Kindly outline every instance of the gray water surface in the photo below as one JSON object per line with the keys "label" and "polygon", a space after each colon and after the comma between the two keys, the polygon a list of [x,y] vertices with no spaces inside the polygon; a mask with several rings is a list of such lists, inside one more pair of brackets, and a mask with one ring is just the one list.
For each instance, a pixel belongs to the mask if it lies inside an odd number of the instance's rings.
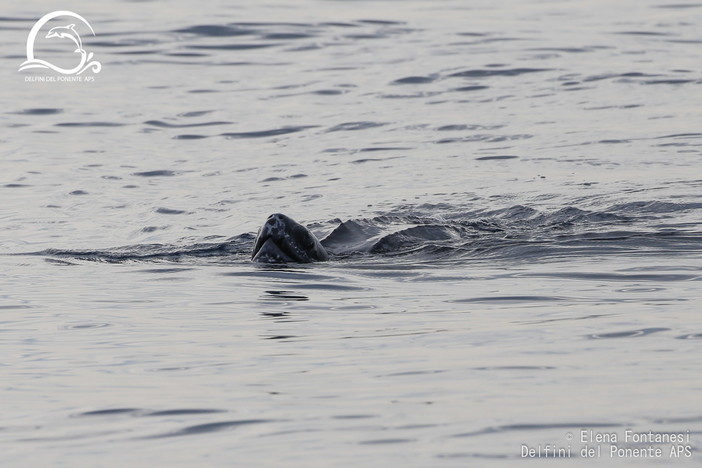
{"label": "gray water surface", "polygon": [[[543,465],[547,460],[522,458],[522,445],[571,447],[572,459],[549,460],[553,466],[699,465],[702,428],[699,303],[702,266],[700,4],[660,1],[304,1],[276,2],[206,0],[191,4],[159,2],[24,2],[5,7],[2,16],[0,207],[0,461],[3,466],[405,466],[410,467]],[[103,64],[91,83],[25,81],[46,71],[19,72],[29,28],[44,14],[62,7],[88,18],[97,35],[83,35],[84,46]],[[339,244],[330,262],[307,265],[260,265],[249,262],[255,231],[273,211],[288,214],[323,238],[343,223],[365,230],[365,241]],[[607,442],[599,459],[582,458],[581,430],[618,434],[621,441],[626,430],[689,433],[692,457],[670,458],[668,443],[661,458],[611,458]],[[46,54],[60,43],[42,42]]]}

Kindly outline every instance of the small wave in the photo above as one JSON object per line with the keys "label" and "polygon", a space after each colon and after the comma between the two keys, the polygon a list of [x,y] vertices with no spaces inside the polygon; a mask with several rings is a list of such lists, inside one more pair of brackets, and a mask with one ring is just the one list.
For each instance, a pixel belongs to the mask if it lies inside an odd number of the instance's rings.
{"label": "small wave", "polygon": [[99,121],[95,122],[68,122],[58,123],[54,125],[57,127],[118,127],[125,126],[126,124],[115,122],[110,122]]}
{"label": "small wave", "polygon": [[406,84],[423,84],[430,83],[436,80],[436,77],[428,76],[411,76],[402,78],[393,81],[392,84],[399,84],[397,85]]}
{"label": "small wave", "polygon": [[186,211],[184,210],[173,209],[161,207],[155,210],[156,213],[170,215],[177,215],[186,213]]}
{"label": "small wave", "polygon": [[464,92],[478,91],[482,90],[489,89],[489,86],[473,85],[472,86],[468,86],[451,89],[453,90],[451,91]]}
{"label": "small wave", "polygon": [[316,125],[309,125],[305,126],[295,126],[283,127],[275,129],[259,131],[241,132],[231,132],[222,134],[220,135],[230,139],[262,138],[284,135],[303,131],[312,128],[316,128]]}
{"label": "small wave", "polygon": [[574,429],[579,430],[582,428],[609,428],[620,427],[622,424],[614,423],[609,423],[582,421],[572,421],[574,422],[552,423],[548,423],[540,424],[536,423],[516,424],[489,427],[479,430],[457,434],[451,437],[470,437],[516,431],[522,432],[525,431],[543,431],[555,429]]}
{"label": "small wave", "polygon": [[150,120],[143,123],[147,125],[163,128],[186,128],[197,127],[210,126],[225,125],[232,124],[232,122],[226,121],[218,121],[197,123],[185,124],[177,124],[165,122],[157,120]]}
{"label": "small wave", "polygon": [[208,136],[206,135],[190,134],[180,134],[182,135],[177,135],[173,137],[173,139],[182,140],[196,140],[208,138]]}
{"label": "small wave", "polygon": [[255,235],[246,233],[218,243],[186,243],[182,245],[150,244],[133,245],[99,250],[78,250],[50,249],[30,254],[57,257],[70,258],[79,260],[112,263],[118,263],[146,261],[153,262],[163,261],[172,262],[193,262],[197,259],[209,258],[225,262],[240,261],[249,258]]}
{"label": "small wave", "polygon": [[453,73],[447,76],[453,77],[480,78],[502,76],[518,76],[526,74],[545,72],[552,70],[545,68],[512,68],[508,69],[474,69]]}
{"label": "small wave", "polygon": [[681,4],[668,4],[658,5],[654,8],[669,9],[683,9],[702,8],[702,3],[685,3]]}
{"label": "small wave", "polygon": [[227,37],[247,35],[251,35],[256,33],[256,30],[250,28],[246,28],[234,25],[198,25],[180,29],[174,31],[175,33],[214,37]]}
{"label": "small wave", "polygon": [[352,131],[363,130],[382,126],[387,124],[379,122],[361,121],[359,122],[347,122],[335,125],[327,130],[328,132],[347,131]]}
{"label": "small wave", "polygon": [[271,47],[279,44],[269,43],[237,43],[233,44],[216,44],[206,45],[200,44],[190,45],[186,47],[190,49],[211,50],[223,50],[227,51],[238,50],[246,50],[266,48]]}
{"label": "small wave", "polygon": [[275,420],[265,419],[250,419],[248,420],[237,420],[209,423],[187,426],[178,430],[152,436],[144,437],[144,439],[164,438],[205,434],[213,432],[217,432],[227,430],[231,430],[242,426],[272,422]]}
{"label": "small wave", "polygon": [[487,156],[475,158],[475,159],[480,161],[491,160],[504,160],[515,159],[519,158],[518,156],[510,155],[499,155],[497,156]]}
{"label": "small wave", "polygon": [[175,171],[169,170],[153,170],[155,171],[136,172],[131,175],[142,177],[170,177],[178,175],[179,173]]}
{"label": "small wave", "polygon": [[633,330],[629,331],[615,332],[604,333],[589,335],[588,337],[592,339],[607,339],[628,338],[641,337],[660,332],[665,331],[670,331],[670,328],[647,328],[645,329]]}
{"label": "small wave", "polygon": [[17,114],[28,115],[53,115],[58,114],[63,112],[63,109],[57,108],[31,108],[29,109],[25,109],[21,111],[17,112]]}

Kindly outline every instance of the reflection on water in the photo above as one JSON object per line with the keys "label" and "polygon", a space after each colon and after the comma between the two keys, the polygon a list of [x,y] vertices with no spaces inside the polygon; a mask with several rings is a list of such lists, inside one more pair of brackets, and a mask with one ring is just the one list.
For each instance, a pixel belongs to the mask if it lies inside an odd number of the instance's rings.
{"label": "reflection on water", "polygon": [[[291,5],[207,0],[192,8],[153,2],[87,3],[71,6],[93,24],[97,35],[83,39],[104,67],[91,83],[30,83],[10,65],[1,96],[3,194],[1,256],[0,332],[3,465],[159,465],[326,466],[331,465],[504,466],[520,459],[520,445],[565,444],[582,429],[623,434],[624,429],[690,433],[696,448],[702,419],[697,412],[696,346],[702,336],[697,318],[701,263],[698,95],[699,5],[644,1],[566,3],[425,1],[395,2],[304,2]],[[308,265],[258,265],[248,262],[256,230],[272,212],[283,212],[308,225],[332,253],[332,261]],[[33,2],[12,6],[0,19],[6,63],[22,63],[27,31],[48,7]],[[644,465],[662,460],[617,460]]]}

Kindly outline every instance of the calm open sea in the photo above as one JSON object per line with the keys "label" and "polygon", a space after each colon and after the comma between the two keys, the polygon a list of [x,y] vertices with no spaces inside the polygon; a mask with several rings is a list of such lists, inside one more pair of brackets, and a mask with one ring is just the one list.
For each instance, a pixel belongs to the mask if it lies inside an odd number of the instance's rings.
{"label": "calm open sea", "polygon": [[[542,465],[555,448],[564,450],[550,466],[700,466],[702,438],[701,313],[702,249],[701,4],[660,0],[586,1],[277,1],[27,1],[4,4],[1,14],[0,145],[0,465],[9,466],[452,467]],[[256,230],[271,212],[284,212],[323,237],[345,221],[376,236],[363,246],[339,244],[330,262],[306,265],[263,266],[248,261]],[[49,29],[74,23],[84,49],[103,65],[99,73],[86,71],[81,82],[46,81],[63,75],[42,68],[20,72],[30,28],[45,14],[62,8],[82,15],[95,31],[74,17],[55,18],[36,38],[34,53],[71,68],[79,58],[69,37],[45,37]],[[684,435],[682,443],[626,439],[627,432]],[[660,456],[634,454],[648,447],[663,451]],[[601,449],[590,459],[582,448]]]}

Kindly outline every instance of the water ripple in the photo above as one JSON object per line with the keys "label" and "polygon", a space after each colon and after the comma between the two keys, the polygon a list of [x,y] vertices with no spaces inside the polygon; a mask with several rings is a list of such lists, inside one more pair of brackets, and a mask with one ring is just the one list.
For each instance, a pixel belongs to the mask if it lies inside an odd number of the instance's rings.
{"label": "water ripple", "polygon": [[241,132],[232,132],[220,134],[229,139],[263,138],[288,134],[300,132],[312,128],[319,127],[315,125],[308,125],[306,126],[288,126],[275,129],[259,131]]}

